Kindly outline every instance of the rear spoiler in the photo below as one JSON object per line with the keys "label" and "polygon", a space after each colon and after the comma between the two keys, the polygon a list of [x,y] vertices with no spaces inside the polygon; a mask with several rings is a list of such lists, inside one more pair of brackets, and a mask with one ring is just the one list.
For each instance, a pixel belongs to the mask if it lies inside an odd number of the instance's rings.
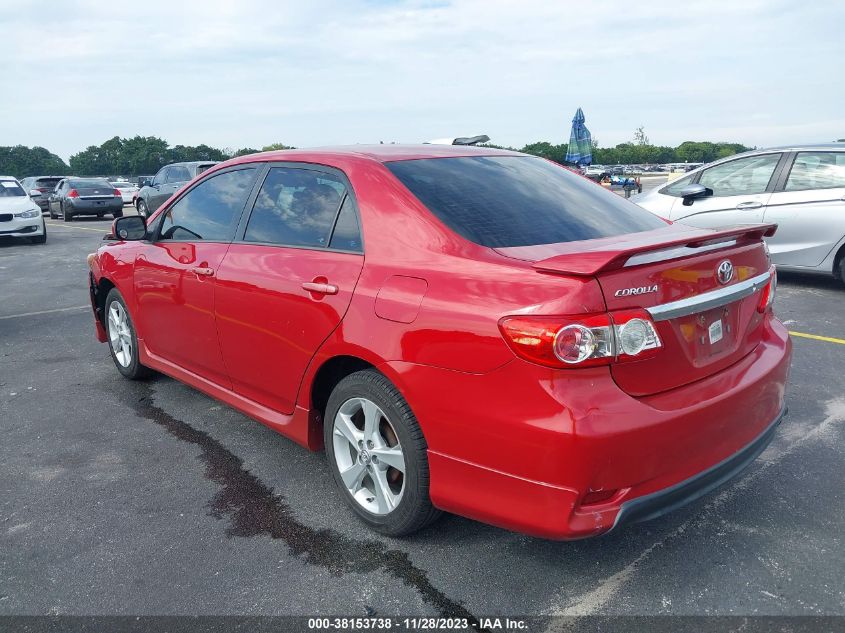
{"label": "rear spoiler", "polygon": [[[705,229],[684,230],[668,235],[666,229],[630,234],[621,239],[613,238],[593,240],[594,246],[583,251],[584,242],[578,242],[582,249],[573,248],[572,252],[561,254],[535,262],[532,267],[540,271],[589,276],[630,265],[688,257],[729,245],[755,242],[774,235],[777,229],[777,224],[753,224],[713,230]],[[680,228],[676,223],[672,229]],[[652,257],[642,257],[648,253]]]}

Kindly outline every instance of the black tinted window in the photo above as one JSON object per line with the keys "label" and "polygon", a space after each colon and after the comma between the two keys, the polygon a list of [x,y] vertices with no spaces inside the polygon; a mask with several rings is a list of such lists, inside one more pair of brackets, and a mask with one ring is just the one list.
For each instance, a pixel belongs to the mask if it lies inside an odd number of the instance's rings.
{"label": "black tinted window", "polygon": [[288,168],[271,168],[257,197],[244,237],[245,241],[270,243],[282,245],[326,247],[345,188],[341,181],[332,175],[317,171]]}
{"label": "black tinted window", "polygon": [[80,189],[94,189],[105,190],[104,193],[111,193],[115,188],[107,181],[103,179],[76,179],[68,181],[71,188]]}
{"label": "black tinted window", "polygon": [[160,239],[168,239],[186,241],[204,240],[217,241],[229,241],[233,238],[244,205],[251,189],[256,169],[248,168],[213,176],[196,186],[165,212],[161,222]]}
{"label": "black tinted window", "polygon": [[171,166],[166,177],[166,182],[171,183],[186,182],[192,179],[187,167],[183,166]]}
{"label": "black tinted window", "polygon": [[60,180],[59,178],[43,178],[41,179],[37,179],[34,184],[34,188],[42,188],[52,190],[56,187]]}
{"label": "black tinted window", "polygon": [[344,200],[336,222],[329,246],[336,249],[360,252],[362,248],[359,225],[356,212],[351,197],[347,196]]}
{"label": "black tinted window", "polygon": [[582,177],[540,158],[486,156],[398,161],[385,164],[438,218],[458,234],[480,245],[491,247],[508,247],[574,241],[612,236],[664,227],[665,223],[657,217]]}

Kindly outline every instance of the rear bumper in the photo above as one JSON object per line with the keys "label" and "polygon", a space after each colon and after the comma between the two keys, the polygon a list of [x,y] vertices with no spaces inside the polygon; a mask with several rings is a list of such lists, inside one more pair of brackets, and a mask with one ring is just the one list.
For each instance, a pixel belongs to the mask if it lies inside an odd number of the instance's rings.
{"label": "rear bumper", "polygon": [[788,411],[785,406],[773,422],[752,442],[732,456],[702,473],[668,488],[623,503],[615,521],[614,528],[626,523],[632,523],[648,521],[673,511],[702,497],[737,476],[751,464],[765,449],[774,437],[776,429]]}
{"label": "rear bumper", "polygon": [[107,214],[123,210],[123,200],[116,198],[102,201],[73,199],[69,198],[69,210],[75,215],[84,215]]}
{"label": "rear bumper", "polygon": [[773,317],[766,322],[763,340],[752,353],[723,371],[689,385],[649,397],[635,398],[620,390],[605,367],[572,371],[549,370],[516,360],[486,375],[469,374],[409,364],[389,363],[394,378],[413,409],[428,440],[432,503],[441,509],[520,532],[553,539],[575,539],[602,534],[623,523],[649,519],[695,499],[739,473],[769,443],[784,409],[784,396],[792,345],[785,328]]}

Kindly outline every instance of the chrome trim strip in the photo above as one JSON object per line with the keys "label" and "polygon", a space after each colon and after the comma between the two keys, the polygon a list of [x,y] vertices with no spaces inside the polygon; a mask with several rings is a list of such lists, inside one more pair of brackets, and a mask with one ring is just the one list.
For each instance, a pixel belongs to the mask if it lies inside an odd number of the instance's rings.
{"label": "chrome trim strip", "polygon": [[693,248],[686,246],[653,251],[630,257],[623,266],[626,267],[675,259],[684,257],[701,254],[711,251],[736,245],[738,241],[735,239],[725,241]]}
{"label": "chrome trim strip", "polygon": [[770,278],[771,273],[767,272],[732,285],[684,299],[647,308],[654,321],[661,321],[689,315],[725,305],[749,296],[764,286]]}

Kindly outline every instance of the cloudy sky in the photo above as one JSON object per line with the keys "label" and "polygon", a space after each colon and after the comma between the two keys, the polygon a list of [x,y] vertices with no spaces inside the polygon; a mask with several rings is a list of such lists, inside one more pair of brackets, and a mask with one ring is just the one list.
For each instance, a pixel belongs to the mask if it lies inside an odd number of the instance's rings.
{"label": "cloudy sky", "polygon": [[0,58],[5,68],[0,95],[0,145],[43,145],[66,159],[70,154],[114,136],[156,135],[174,144],[200,144],[236,148],[280,142],[300,146],[387,141],[414,142],[437,137],[486,133],[497,143],[518,146],[538,140],[565,141],[573,111],[581,105],[593,135],[603,147],[631,139],[635,128],[642,124],[653,143],[675,145],[685,140],[725,140],[760,146],[845,138],[845,83],[843,79],[845,3],[840,0],[573,1],[553,0],[333,0],[149,0],[133,2],[19,0],[0,4]]}

